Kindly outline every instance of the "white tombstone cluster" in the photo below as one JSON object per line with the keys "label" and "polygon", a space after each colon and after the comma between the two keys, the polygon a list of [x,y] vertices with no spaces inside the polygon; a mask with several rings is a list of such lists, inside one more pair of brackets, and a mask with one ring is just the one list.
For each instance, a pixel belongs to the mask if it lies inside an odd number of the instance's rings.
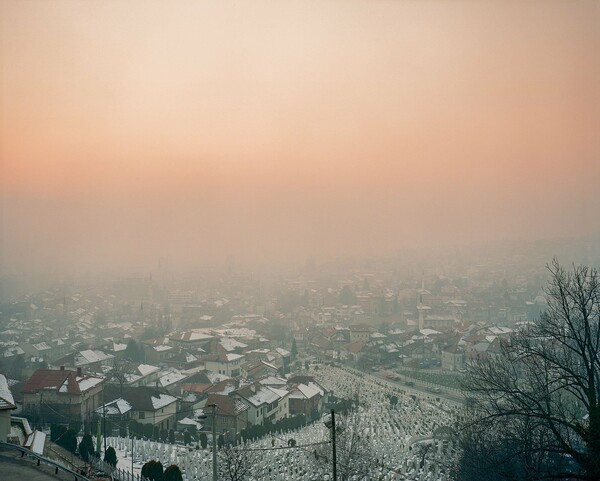
{"label": "white tombstone cluster", "polygon": [[[358,399],[360,408],[349,416],[336,416],[336,422],[346,430],[358,430],[359,444],[355,446],[359,458],[363,453],[368,465],[368,471],[350,476],[354,481],[373,480],[385,481],[400,480],[429,481],[446,481],[451,479],[449,470],[457,454],[451,439],[436,439],[433,435],[438,426],[454,426],[458,408],[442,400],[414,399],[404,392],[401,386],[369,375],[361,375],[352,370],[320,365],[319,370],[311,374],[327,389],[335,395],[347,399]],[[318,444],[330,441],[331,433],[324,423],[317,422],[296,430],[268,435],[257,441],[245,440],[236,448],[246,450],[251,463],[249,481],[319,481],[331,479],[331,444]],[[165,466],[178,464],[186,481],[212,479],[212,461],[210,449],[204,450],[150,441],[135,440],[134,445],[134,460],[137,467],[149,460],[158,460]],[[131,469],[131,441],[125,438],[109,438],[108,442],[118,451],[120,468]],[[338,444],[338,462],[352,463],[353,459],[343,460],[344,436],[340,434]],[[398,402],[393,408],[389,400],[392,395],[397,396]],[[288,439],[295,439],[296,447],[288,449]]]}

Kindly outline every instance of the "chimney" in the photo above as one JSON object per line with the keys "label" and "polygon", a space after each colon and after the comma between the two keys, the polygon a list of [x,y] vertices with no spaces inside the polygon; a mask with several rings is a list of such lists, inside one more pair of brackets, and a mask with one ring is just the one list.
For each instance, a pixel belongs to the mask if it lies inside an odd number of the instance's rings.
{"label": "chimney", "polygon": [[64,371],[65,370],[65,366],[63,365],[61,365],[60,368],[61,371]]}
{"label": "chimney", "polygon": [[83,368],[79,367],[77,369],[77,377],[81,377],[82,375],[82,369]]}

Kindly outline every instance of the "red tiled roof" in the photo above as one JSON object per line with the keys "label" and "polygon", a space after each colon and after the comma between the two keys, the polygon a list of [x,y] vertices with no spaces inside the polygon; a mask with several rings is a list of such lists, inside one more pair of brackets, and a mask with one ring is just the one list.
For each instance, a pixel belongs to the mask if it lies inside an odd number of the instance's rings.
{"label": "red tiled roof", "polygon": [[184,392],[193,393],[203,393],[213,385],[209,384],[189,383],[188,383],[184,384],[183,383],[182,389]]}
{"label": "red tiled roof", "polygon": [[208,397],[206,406],[213,404],[217,404],[217,414],[227,416],[236,416],[250,408],[241,401],[232,398],[226,395],[210,394]]}
{"label": "red tiled roof", "polygon": [[54,390],[58,391],[63,384],[68,380],[67,387],[67,394],[80,394],[79,384],[76,381],[76,372],[68,370],[45,370],[41,369],[34,372],[28,380],[22,390],[23,393],[35,393],[44,390]]}

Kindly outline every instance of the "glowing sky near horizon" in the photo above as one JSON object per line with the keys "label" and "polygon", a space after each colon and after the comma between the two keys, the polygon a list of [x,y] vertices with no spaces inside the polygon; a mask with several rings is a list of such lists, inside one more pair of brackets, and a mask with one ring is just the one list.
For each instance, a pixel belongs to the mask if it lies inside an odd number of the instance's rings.
{"label": "glowing sky near horizon", "polygon": [[2,261],[6,266],[61,269],[139,266],[167,257],[179,265],[220,260],[231,254],[247,262],[383,252],[412,245],[438,245],[496,239],[560,237],[600,234],[600,3],[592,1],[507,2],[367,1],[269,2],[163,1],[1,1],[2,54]]}

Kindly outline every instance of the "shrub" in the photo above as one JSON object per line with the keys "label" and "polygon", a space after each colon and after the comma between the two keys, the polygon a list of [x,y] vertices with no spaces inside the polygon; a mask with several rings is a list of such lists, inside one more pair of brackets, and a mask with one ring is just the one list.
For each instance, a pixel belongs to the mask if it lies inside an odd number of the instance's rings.
{"label": "shrub", "polygon": [[85,462],[89,462],[90,455],[93,455],[95,450],[94,447],[93,437],[89,434],[85,434],[82,439],[79,445],[78,449],[80,456]]}
{"label": "shrub", "polygon": [[76,432],[72,429],[68,429],[66,432],[57,439],[57,443],[62,447],[68,451],[72,453],[76,453],[77,449],[77,436]]}
{"label": "shrub", "polygon": [[180,468],[176,465],[170,465],[172,466],[168,466],[164,472],[163,477],[163,481],[183,481],[182,473],[181,472]]}
{"label": "shrub", "polygon": [[116,467],[117,463],[118,462],[116,453],[113,447],[111,446],[107,448],[104,458],[104,461],[108,464],[114,467]]}
{"label": "shrub", "polygon": [[74,420],[69,422],[69,429],[72,429],[77,434],[80,432],[81,428],[81,422],[79,421]]}
{"label": "shrub", "polygon": [[141,471],[141,476],[148,479],[150,481],[163,481],[163,465],[159,461],[151,460],[144,464]]}

